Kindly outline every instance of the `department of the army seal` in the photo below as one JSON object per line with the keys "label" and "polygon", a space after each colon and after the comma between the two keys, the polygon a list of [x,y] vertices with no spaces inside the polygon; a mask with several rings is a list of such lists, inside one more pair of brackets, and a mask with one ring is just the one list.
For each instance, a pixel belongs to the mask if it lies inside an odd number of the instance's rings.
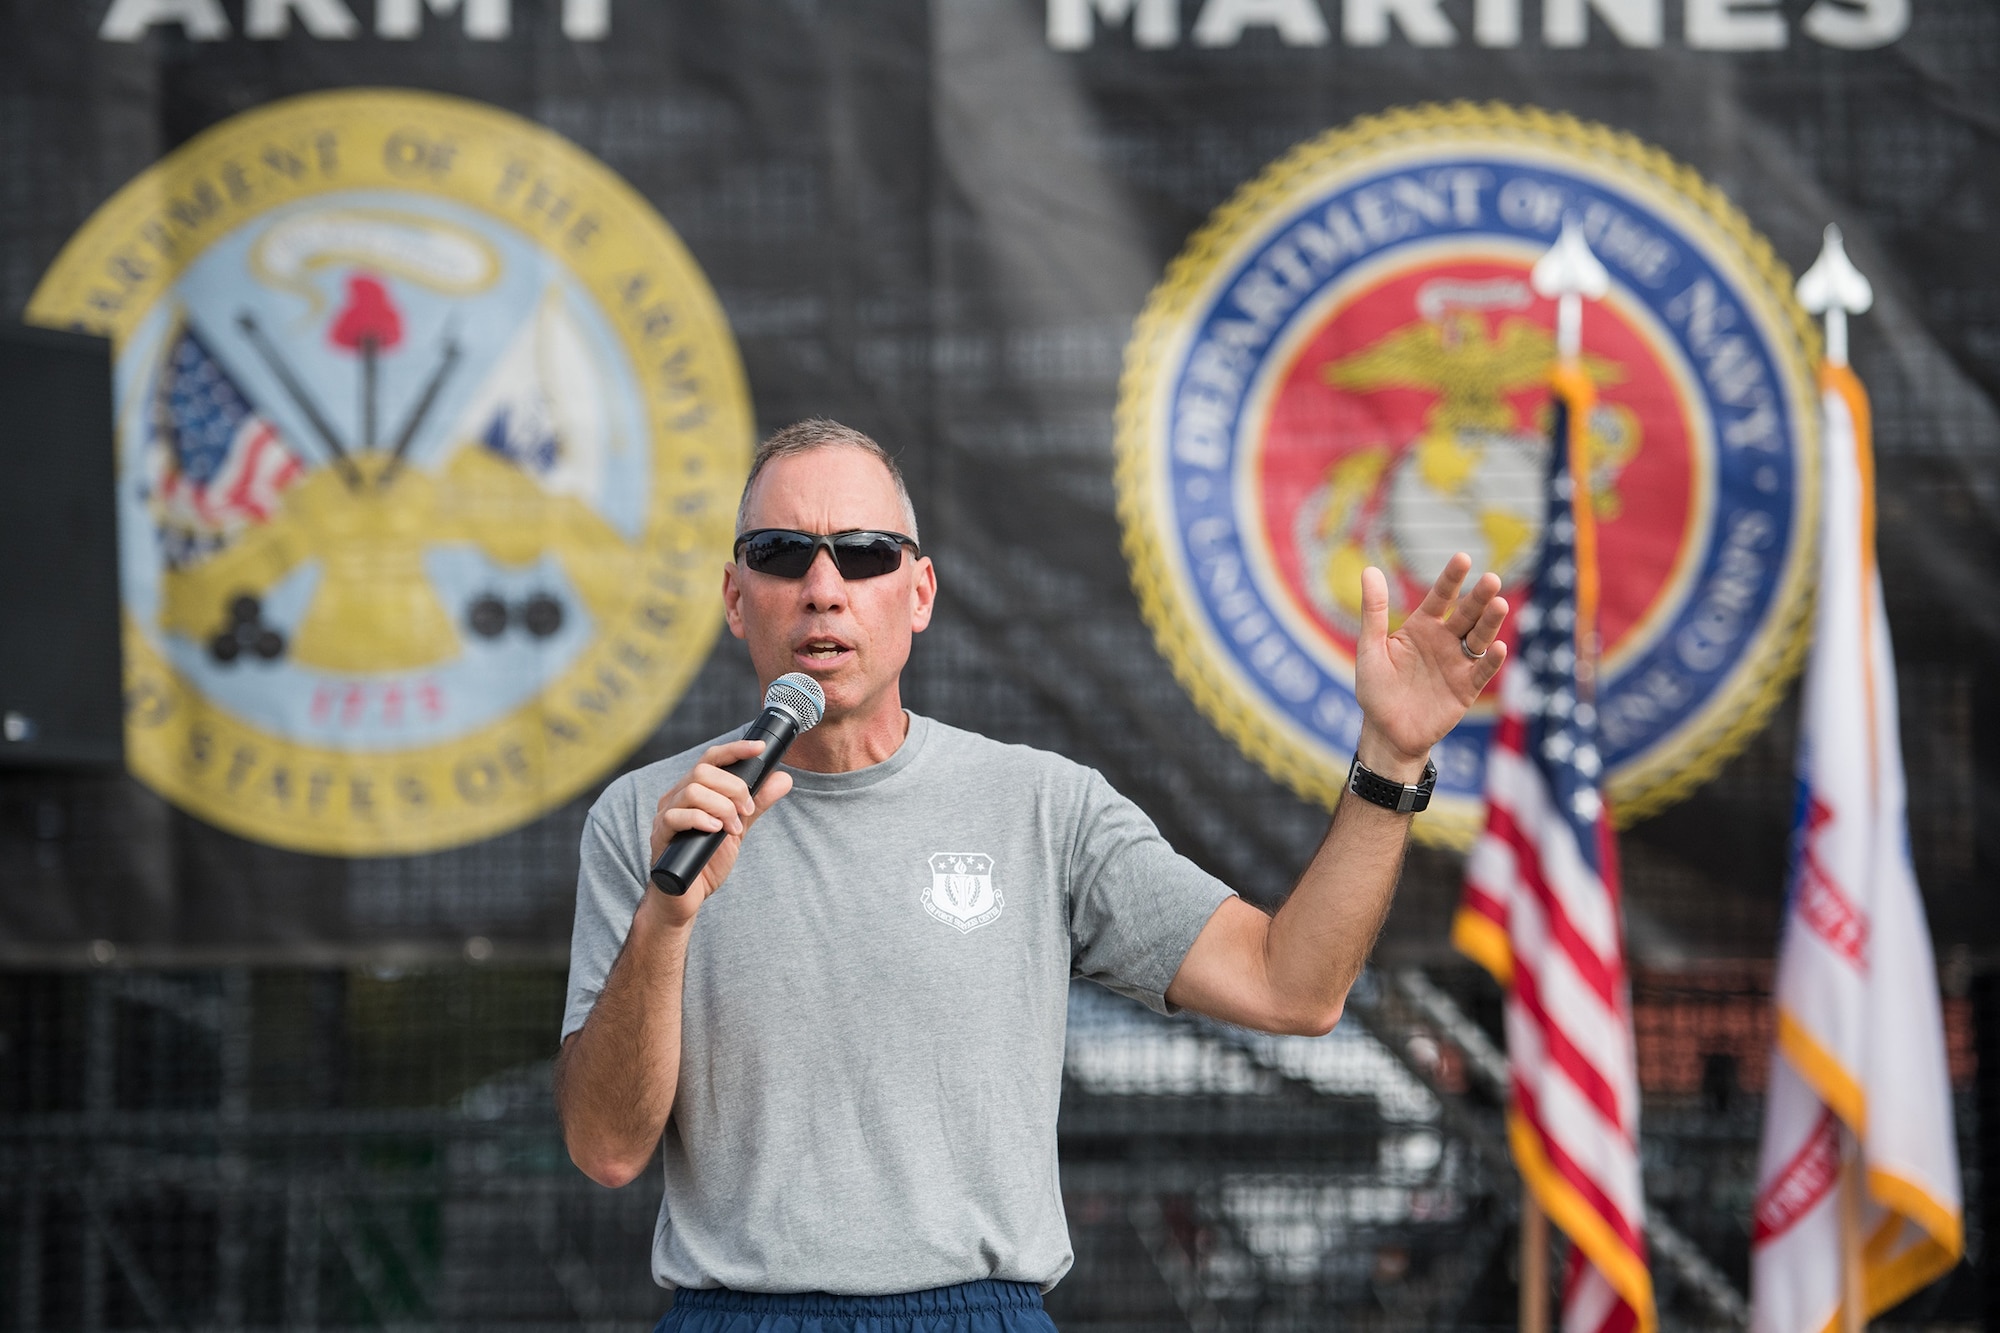
{"label": "department of the army seal", "polygon": [[[1495,105],[1391,111],[1298,147],[1226,203],[1173,263],[1139,319],[1127,356],[1117,427],[1120,511],[1135,587],[1161,649],[1201,708],[1251,756],[1308,798],[1337,802],[1359,727],[1352,680],[1361,568],[1374,563],[1390,575],[1393,616],[1407,614],[1452,551],[1467,550],[1519,600],[1540,532],[1555,314],[1527,281],[1534,262],[1573,218],[1611,274],[1613,291],[1584,318],[1585,365],[1598,390],[1588,440],[1602,567],[1600,716],[1612,802],[1622,821],[1659,809],[1707,778],[1761,723],[1797,666],[1809,603],[1817,486],[1816,426],[1807,353],[1816,338],[1769,246],[1713,186],[1634,138],[1568,118]],[[1494,690],[1437,750],[1437,794],[1418,831],[1434,841],[1463,842],[1478,828]]]}
{"label": "department of the army seal", "polygon": [[653,209],[607,168],[558,136],[490,106],[422,92],[355,90],[293,98],[240,115],[200,135],[124,187],[72,238],[30,301],[29,319],[114,338],[129,763],[139,778],[188,811],[246,837],[302,851],[359,856],[432,850],[499,833],[552,808],[604,773],[655,727],[707,655],[720,622],[713,572],[725,560],[754,430],[740,361],[717,300],[683,245]]}

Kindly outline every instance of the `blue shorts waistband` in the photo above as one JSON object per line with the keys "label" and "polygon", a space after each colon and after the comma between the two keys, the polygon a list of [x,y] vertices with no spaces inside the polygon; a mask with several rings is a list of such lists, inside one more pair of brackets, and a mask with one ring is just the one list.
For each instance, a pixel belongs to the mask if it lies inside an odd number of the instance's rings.
{"label": "blue shorts waistband", "polygon": [[988,1279],[916,1291],[871,1296],[841,1295],[817,1292],[793,1293],[758,1293],[719,1288],[706,1289],[684,1288],[675,1293],[675,1310],[710,1310],[735,1313],[818,1316],[840,1318],[864,1317],[893,1318],[1007,1309],[1042,1309],[1042,1297],[1036,1284]]}

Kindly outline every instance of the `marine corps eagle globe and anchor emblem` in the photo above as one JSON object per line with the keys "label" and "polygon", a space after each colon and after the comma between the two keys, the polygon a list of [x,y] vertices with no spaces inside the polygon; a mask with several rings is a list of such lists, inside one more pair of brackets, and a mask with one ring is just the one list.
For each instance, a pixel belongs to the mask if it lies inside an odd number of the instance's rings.
{"label": "marine corps eagle globe and anchor emblem", "polygon": [[31,321],[104,333],[114,338],[130,766],[141,779],[190,812],[242,835],[302,851],[362,855],[433,850],[513,828],[575,794],[649,734],[706,656],[720,623],[711,573],[726,557],[753,429],[739,359],[716,299],[685,249],[651,207],[611,172],[559,137],[501,111],[455,98],[357,89],[288,100],[241,115],[194,139],[106,202],[60,255],[28,307]]}
{"label": "marine corps eagle globe and anchor emblem", "polygon": [[[1308,798],[1337,802],[1361,724],[1352,686],[1361,569],[1373,563],[1389,574],[1393,620],[1411,611],[1451,553],[1465,549],[1520,604],[1541,528],[1555,312],[1530,286],[1529,269],[1573,219],[1611,274],[1612,292],[1585,317],[1584,365],[1598,392],[1586,440],[1603,575],[1599,716],[1611,797],[1621,821],[1652,813],[1704,780],[1759,727],[1797,667],[1803,647],[1817,500],[1817,445],[1808,351],[1817,337],[1768,245],[1719,192],[1659,151],[1605,128],[1524,108],[1460,105],[1387,112],[1302,144],[1225,203],[1172,264],[1138,321],[1127,355],[1118,418],[1119,511],[1136,590],[1160,648],[1200,707],[1252,757]],[[1494,689],[1436,750],[1437,793],[1416,831],[1433,842],[1467,843],[1481,823],[1485,744],[1496,722]]]}

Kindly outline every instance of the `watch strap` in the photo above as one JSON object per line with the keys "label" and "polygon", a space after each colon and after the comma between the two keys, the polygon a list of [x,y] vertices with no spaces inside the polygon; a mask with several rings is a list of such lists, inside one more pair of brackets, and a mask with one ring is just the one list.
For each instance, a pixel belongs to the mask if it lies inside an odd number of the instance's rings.
{"label": "watch strap", "polygon": [[1366,768],[1356,756],[1351,766],[1347,785],[1349,791],[1369,802],[1397,813],[1411,814],[1427,809],[1435,784],[1437,772],[1434,762],[1427,760],[1419,781],[1414,784],[1397,783]]}

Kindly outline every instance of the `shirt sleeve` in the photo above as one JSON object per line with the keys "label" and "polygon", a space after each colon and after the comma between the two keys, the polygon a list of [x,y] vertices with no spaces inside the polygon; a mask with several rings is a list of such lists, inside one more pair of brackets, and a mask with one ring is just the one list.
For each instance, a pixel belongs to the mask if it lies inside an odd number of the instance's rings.
{"label": "shirt sleeve", "polygon": [[1164,995],[1197,936],[1232,890],[1172,848],[1145,813],[1092,770],[1086,784],[1070,862],[1070,923],[1073,975],[1090,978],[1161,1013],[1173,1012]]}
{"label": "shirt sleeve", "polygon": [[593,807],[583,828],[566,1008],[561,1031],[562,1040],[582,1028],[622,948],[647,883],[647,868],[642,866],[628,807],[633,803],[630,783],[615,784]]}

